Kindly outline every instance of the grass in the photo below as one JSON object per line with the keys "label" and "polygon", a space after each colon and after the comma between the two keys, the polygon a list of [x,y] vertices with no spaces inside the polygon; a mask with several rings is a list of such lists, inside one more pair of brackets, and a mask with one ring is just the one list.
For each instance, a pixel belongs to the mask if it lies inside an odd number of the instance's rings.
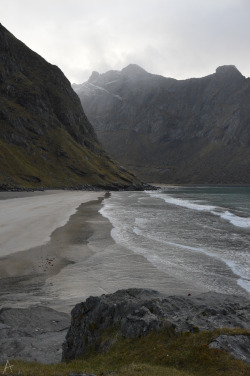
{"label": "grass", "polygon": [[[30,150],[28,151],[23,147],[9,143],[0,139],[0,161],[1,165],[0,184],[8,184],[24,188],[35,188],[44,187],[53,188],[68,187],[86,184],[95,185],[105,185],[116,181],[121,184],[135,181],[134,177],[127,172],[120,171],[117,165],[101,150],[99,154],[79,144],[63,129],[51,129],[45,137],[41,138],[32,138]],[[97,143],[95,148],[100,148]]]}
{"label": "grass", "polygon": [[13,371],[19,372],[25,376],[29,376],[33,375],[40,376],[65,376],[71,373],[92,373],[98,375],[131,376],[136,376],[140,375],[149,376],[237,376],[250,376],[250,367],[241,361],[233,359],[228,353],[217,349],[209,349],[208,344],[220,334],[227,334],[231,335],[242,334],[250,335],[250,331],[239,329],[218,329],[212,332],[206,331],[194,333],[183,333],[177,336],[173,331],[166,330],[152,333],[144,337],[133,339],[128,339],[122,338],[116,333],[109,333],[105,336],[105,342],[109,336],[116,337],[116,341],[107,351],[102,352],[91,349],[85,355],[82,359],[76,360],[70,362],[51,365],[45,365],[20,361],[12,361],[13,366]]}

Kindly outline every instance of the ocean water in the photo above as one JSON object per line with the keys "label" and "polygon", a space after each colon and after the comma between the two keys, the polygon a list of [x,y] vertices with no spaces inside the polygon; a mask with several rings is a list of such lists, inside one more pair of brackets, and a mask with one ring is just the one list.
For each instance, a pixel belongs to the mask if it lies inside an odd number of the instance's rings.
{"label": "ocean water", "polygon": [[112,192],[110,198],[105,199],[100,213],[110,220],[113,227],[111,235],[115,242],[144,257],[158,269],[183,282],[192,283],[205,291],[212,291],[229,294],[250,295],[250,187],[178,187],[164,187],[156,191],[134,192]]}

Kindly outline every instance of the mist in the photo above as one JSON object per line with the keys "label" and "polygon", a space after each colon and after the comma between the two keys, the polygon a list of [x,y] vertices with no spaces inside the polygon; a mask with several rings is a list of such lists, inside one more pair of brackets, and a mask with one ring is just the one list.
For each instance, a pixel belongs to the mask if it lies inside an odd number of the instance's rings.
{"label": "mist", "polygon": [[131,63],[138,64],[149,72],[179,79],[204,76],[213,73],[218,66],[228,64],[234,64],[246,77],[250,76],[250,25],[249,21],[250,3],[246,0],[211,0],[207,2],[195,0],[94,0],[90,2],[85,0],[34,0],[1,0],[1,22],[8,30],[51,63],[59,66],[71,82],[81,83],[87,80],[93,70],[103,73],[111,69],[119,70]]}

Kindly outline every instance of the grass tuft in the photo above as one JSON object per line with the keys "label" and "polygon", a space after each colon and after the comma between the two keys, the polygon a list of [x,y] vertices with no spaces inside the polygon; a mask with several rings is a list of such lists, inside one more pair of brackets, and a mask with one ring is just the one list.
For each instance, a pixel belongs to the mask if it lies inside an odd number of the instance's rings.
{"label": "grass tuft", "polygon": [[243,334],[250,335],[250,332],[242,329],[218,329],[212,332],[207,331],[192,333],[183,333],[175,336],[172,331],[164,330],[152,333],[144,337],[132,339],[125,339],[118,335],[118,331],[107,331],[104,335],[103,340],[114,339],[113,344],[109,349],[104,352],[98,351],[92,348],[87,352],[83,358],[69,362],[50,365],[45,365],[15,360],[10,362],[13,364],[13,372],[19,373],[25,376],[67,376],[71,373],[91,373],[96,375],[133,376],[141,375],[148,376],[241,376],[250,376],[250,367],[241,361],[233,359],[228,353],[217,349],[209,349],[208,345],[215,338],[221,334],[226,334],[230,335]]}

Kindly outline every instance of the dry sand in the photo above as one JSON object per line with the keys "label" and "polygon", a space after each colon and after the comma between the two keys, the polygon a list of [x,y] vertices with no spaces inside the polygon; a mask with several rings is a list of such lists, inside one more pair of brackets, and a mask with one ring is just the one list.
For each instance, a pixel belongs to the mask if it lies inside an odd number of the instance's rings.
{"label": "dry sand", "polygon": [[66,224],[71,215],[75,213],[78,207],[83,203],[96,199],[102,195],[98,192],[77,192],[55,191],[48,191],[36,196],[0,200],[0,257],[31,248],[47,243],[50,239],[50,235],[56,228],[61,227]]}

